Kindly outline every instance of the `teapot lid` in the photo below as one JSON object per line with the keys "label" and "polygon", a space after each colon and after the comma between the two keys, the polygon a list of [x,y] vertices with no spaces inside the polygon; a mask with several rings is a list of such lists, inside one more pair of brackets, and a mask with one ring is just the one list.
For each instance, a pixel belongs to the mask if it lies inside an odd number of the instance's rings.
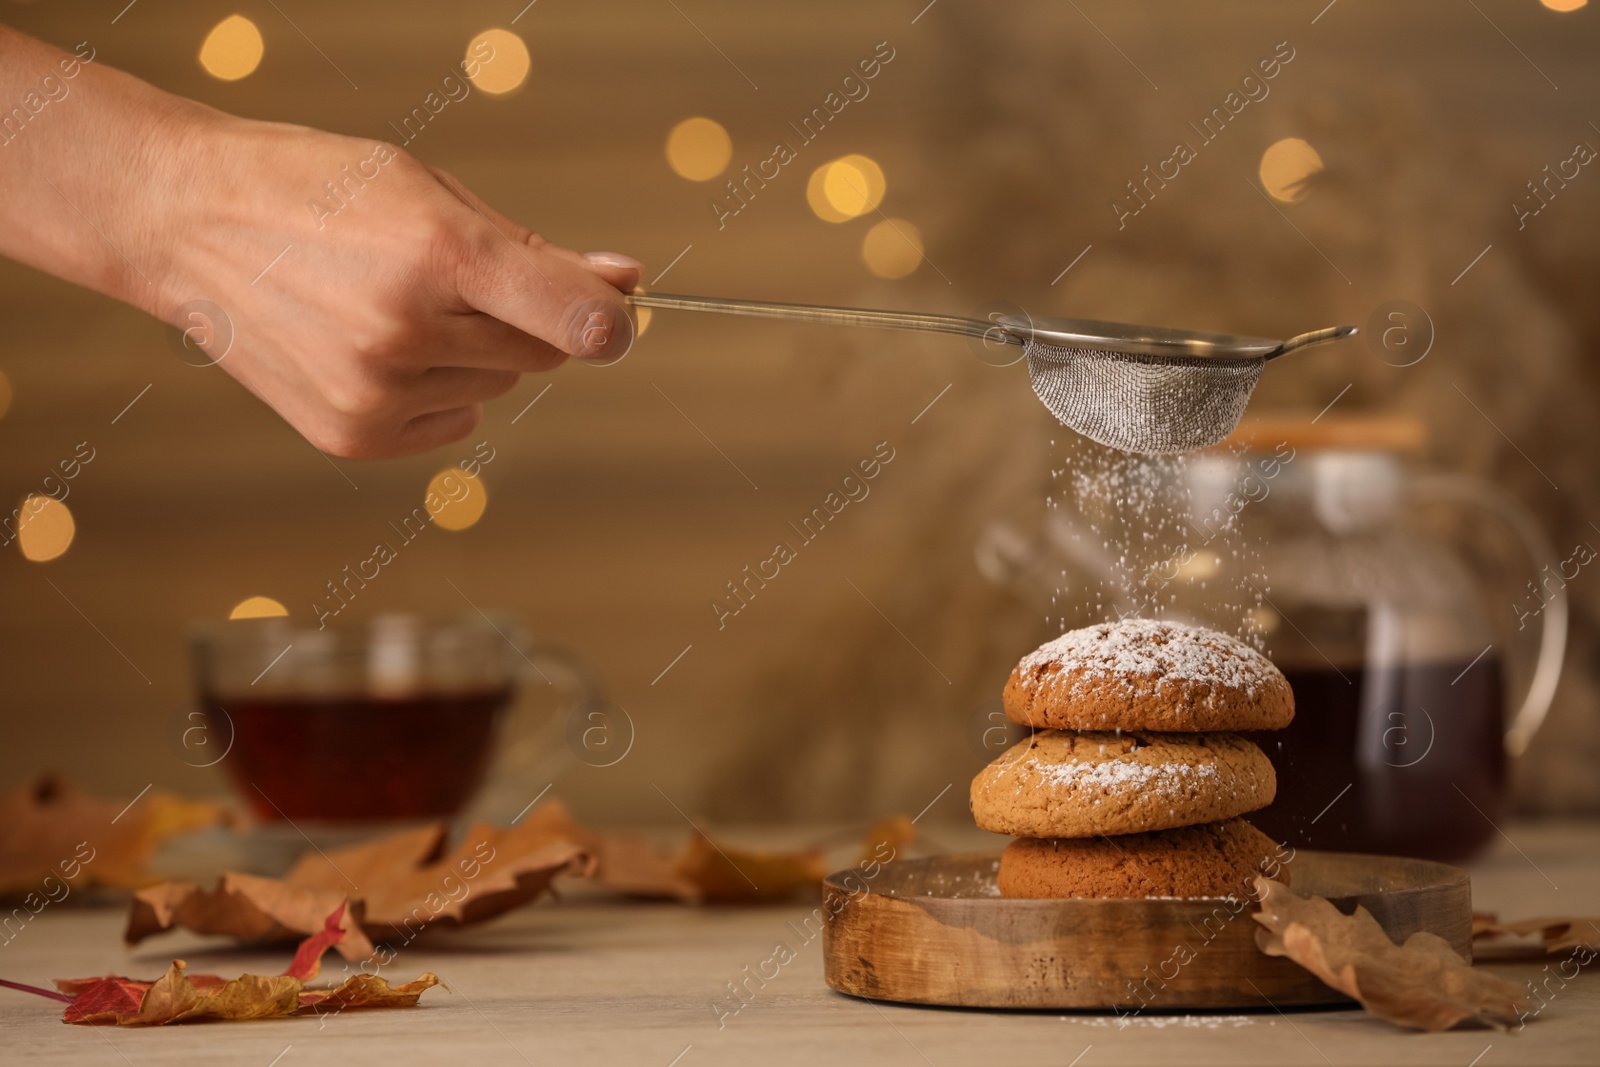
{"label": "teapot lid", "polygon": [[1308,411],[1282,410],[1265,414],[1245,417],[1232,434],[1214,448],[1235,452],[1269,451],[1285,443],[1293,448],[1314,451],[1375,451],[1410,454],[1420,454],[1428,444],[1428,428],[1420,417],[1400,412],[1351,414],[1315,413]]}

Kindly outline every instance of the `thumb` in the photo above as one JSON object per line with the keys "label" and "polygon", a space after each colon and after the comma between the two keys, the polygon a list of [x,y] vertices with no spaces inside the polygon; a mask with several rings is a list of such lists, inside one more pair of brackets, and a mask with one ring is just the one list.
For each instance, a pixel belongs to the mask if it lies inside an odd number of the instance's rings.
{"label": "thumb", "polygon": [[[553,246],[535,234],[506,233],[484,223],[484,228],[492,231],[471,244],[479,250],[463,267],[457,286],[465,303],[549,344],[574,357],[614,361],[625,355],[636,334],[635,322],[620,290],[576,252]],[[624,269],[604,265],[622,281]]]}

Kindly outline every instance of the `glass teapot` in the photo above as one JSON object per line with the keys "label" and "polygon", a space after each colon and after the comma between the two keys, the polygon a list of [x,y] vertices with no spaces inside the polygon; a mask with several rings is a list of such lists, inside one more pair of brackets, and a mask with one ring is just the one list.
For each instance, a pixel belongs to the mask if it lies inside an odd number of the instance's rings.
{"label": "glass teapot", "polygon": [[[1296,717],[1288,729],[1252,735],[1276,765],[1277,799],[1249,819],[1264,831],[1294,846],[1460,860],[1496,834],[1505,802],[1507,758],[1522,754],[1549,707],[1562,666],[1568,618],[1562,565],[1533,519],[1513,499],[1476,478],[1423,472],[1406,461],[1425,442],[1422,424],[1400,418],[1324,417],[1314,422],[1289,418],[1249,420],[1220,448],[1155,468],[1182,519],[1170,524],[1177,537],[1129,537],[1126,544],[1108,544],[1070,503],[1052,511],[1035,538],[995,523],[979,539],[978,562],[985,575],[1061,606],[1063,588],[1098,582],[1098,596],[1062,622],[1073,627],[1129,614],[1157,614],[1254,638],[1290,680],[1296,699]],[[1509,598],[1498,576],[1537,576]],[[1508,700],[1512,681],[1522,679],[1520,700]],[[1139,543],[1154,545],[1139,559]]]}

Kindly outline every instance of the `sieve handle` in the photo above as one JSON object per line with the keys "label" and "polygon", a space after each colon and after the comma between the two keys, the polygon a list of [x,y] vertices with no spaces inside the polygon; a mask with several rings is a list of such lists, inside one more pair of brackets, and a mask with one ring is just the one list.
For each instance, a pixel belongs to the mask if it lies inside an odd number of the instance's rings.
{"label": "sieve handle", "polygon": [[1309,347],[1359,334],[1359,328],[1353,325],[1326,328],[1297,335],[1283,342],[1277,350],[1267,355],[1266,359],[1271,360],[1299,348]]}
{"label": "sieve handle", "polygon": [[1025,339],[1008,332],[999,325],[970,318],[922,313],[783,303],[661,293],[629,293],[625,298],[632,306],[693,311],[854,327],[865,327],[960,335],[1022,345]]}

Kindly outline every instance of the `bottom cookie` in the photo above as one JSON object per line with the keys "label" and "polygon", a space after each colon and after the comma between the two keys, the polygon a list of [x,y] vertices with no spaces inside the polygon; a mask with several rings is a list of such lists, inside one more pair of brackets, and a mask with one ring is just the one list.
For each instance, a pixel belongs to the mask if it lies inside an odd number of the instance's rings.
{"label": "bottom cookie", "polygon": [[1104,897],[1218,897],[1251,892],[1250,879],[1260,874],[1288,885],[1291,854],[1241,818],[1160,831],[1096,838],[1050,839],[1018,838],[1003,851],[997,877],[1000,896],[1014,898]]}

